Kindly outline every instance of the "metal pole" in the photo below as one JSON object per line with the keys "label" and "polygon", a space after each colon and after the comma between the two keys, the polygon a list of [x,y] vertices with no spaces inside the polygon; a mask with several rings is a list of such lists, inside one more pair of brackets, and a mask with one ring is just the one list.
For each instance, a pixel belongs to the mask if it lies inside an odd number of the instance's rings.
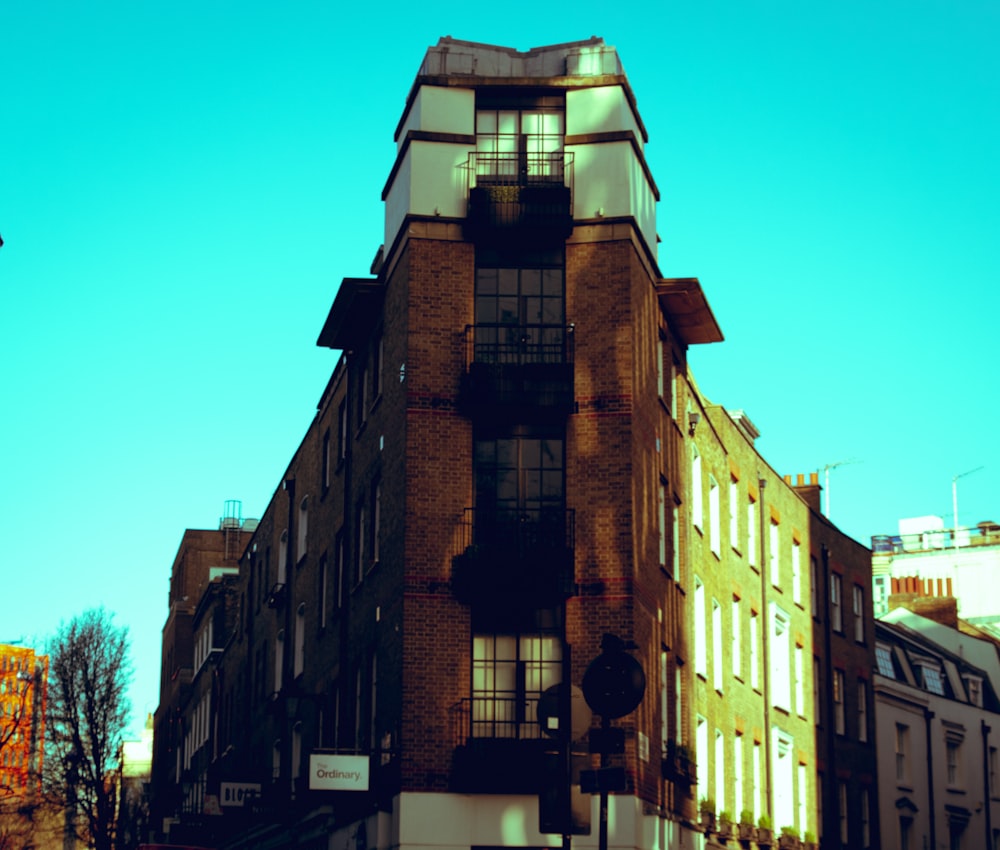
{"label": "metal pole", "polygon": [[[608,792],[605,788],[600,791],[599,814],[599,850],[607,850],[608,846]],[[608,731],[611,727],[609,718],[602,715],[601,728],[606,740]],[[608,767],[609,757],[605,750],[608,748],[604,747],[601,752],[600,761],[601,768]]]}
{"label": "metal pole", "polygon": [[968,476],[982,469],[982,466],[957,475],[953,477],[952,485],[953,507],[953,548],[959,548],[958,539],[959,522],[958,517],[957,483],[958,479]]}

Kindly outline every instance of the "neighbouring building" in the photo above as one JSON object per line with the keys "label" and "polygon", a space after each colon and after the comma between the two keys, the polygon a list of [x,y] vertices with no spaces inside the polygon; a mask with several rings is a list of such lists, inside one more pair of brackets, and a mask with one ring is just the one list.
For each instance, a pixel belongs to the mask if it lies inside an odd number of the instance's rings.
{"label": "neighbouring building", "polygon": [[938,622],[898,607],[875,622],[877,665],[874,681],[876,693],[876,736],[878,744],[882,846],[904,848],[946,847],[952,850],[975,850],[1000,847],[1000,696],[1000,661],[995,640],[972,636],[958,629],[959,621]]}
{"label": "neighbouring building", "polygon": [[48,681],[48,655],[37,654],[33,649],[16,645],[0,644],[0,796],[23,798],[40,789],[44,754],[46,700]]}
{"label": "neighbouring building", "polygon": [[963,620],[988,628],[1000,635],[1000,601],[992,594],[982,592],[982,588],[989,586],[1000,569],[1000,525],[991,521],[981,522],[972,527],[946,528],[940,516],[927,516],[899,520],[899,534],[872,536],[873,583],[875,615],[880,616],[889,611],[888,598],[892,594],[909,593],[930,597],[954,597],[958,599],[959,613]]}
{"label": "neighbouring building", "polygon": [[[753,423],[703,399],[689,373],[688,350],[723,338],[697,279],[663,278],[658,266],[655,208],[659,193],[644,157],[646,133],[617,53],[600,38],[520,51],[445,38],[426,52],[396,129],[397,155],[384,186],[385,231],[368,276],[343,279],[317,342],[339,353],[313,419],[255,527],[210,575],[224,532],[187,532],[173,568],[154,759],[154,839],[222,848],[532,848],[599,845],[621,848],[704,847],[721,835],[699,816],[702,797],[803,834],[820,829],[818,771],[864,786],[874,767],[818,748],[813,695],[841,666],[855,676],[858,652],[871,651],[869,614],[864,640],[827,641],[828,623],[812,611],[810,559],[829,548],[839,575],[865,576],[865,551],[813,517],[807,498],[769,468],[754,449]],[[602,672],[628,672],[628,686],[592,686]]]}

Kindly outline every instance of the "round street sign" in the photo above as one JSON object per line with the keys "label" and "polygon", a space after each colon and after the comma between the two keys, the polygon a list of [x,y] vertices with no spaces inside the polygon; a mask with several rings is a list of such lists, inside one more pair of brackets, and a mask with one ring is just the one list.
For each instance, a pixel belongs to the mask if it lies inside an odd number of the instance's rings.
{"label": "round street sign", "polygon": [[582,682],[583,693],[587,703],[594,712],[606,718],[620,718],[634,711],[640,703],[644,695],[646,680],[641,664],[630,654],[621,650],[606,650],[591,662],[584,675]]}
{"label": "round street sign", "polygon": [[[559,683],[548,688],[540,695],[537,705],[537,719],[542,732],[552,737],[559,737],[559,704],[563,685]],[[571,741],[577,741],[586,735],[591,726],[592,714],[581,690],[573,684],[570,694],[571,717],[570,721]]]}

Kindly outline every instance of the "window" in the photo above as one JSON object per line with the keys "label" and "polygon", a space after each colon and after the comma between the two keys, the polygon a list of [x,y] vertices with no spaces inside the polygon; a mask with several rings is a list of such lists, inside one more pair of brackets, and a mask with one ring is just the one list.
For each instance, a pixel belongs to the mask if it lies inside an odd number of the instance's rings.
{"label": "window", "polygon": [[679,581],[681,579],[680,570],[680,535],[679,508],[675,503],[672,510],[672,553],[671,557],[672,563],[672,573],[675,579]]}
{"label": "window", "polygon": [[670,412],[672,416],[676,415],[677,407],[677,367],[672,358],[671,357],[670,366]]}
{"label": "window", "polygon": [[338,411],[338,460],[340,464],[346,459],[347,455],[349,440],[349,423],[346,399],[341,401]]}
{"label": "window", "polygon": [[366,570],[365,563],[365,543],[367,539],[367,524],[366,507],[364,502],[359,502],[356,509],[356,526],[355,530],[356,552],[355,575],[355,584],[360,584],[363,579]]}
{"label": "window", "polygon": [[702,482],[702,460],[697,448],[698,447],[692,446],[692,479],[691,483],[692,505],[692,522],[695,527],[701,529],[703,524],[703,505]]}
{"label": "window", "polygon": [[279,740],[275,740],[272,746],[272,778],[276,780],[280,779],[281,773],[281,751],[280,738]]}
{"label": "window", "polygon": [[992,797],[996,797],[1000,791],[998,787],[998,766],[1000,766],[1000,762],[998,762],[998,747],[990,747],[988,758],[989,782],[989,792]]}
{"label": "window", "polygon": [[663,399],[665,394],[664,357],[664,342],[662,338],[658,336],[656,346],[656,366],[657,394],[659,398]]}
{"label": "window", "polygon": [[307,552],[308,526],[308,496],[302,499],[299,506],[297,536],[296,562],[300,562],[305,556]]}
{"label": "window", "polygon": [[739,546],[738,527],[738,481],[731,477],[729,491],[729,525],[730,545],[734,550],[738,550]]}
{"label": "window", "polygon": [[853,599],[852,606],[854,622],[854,640],[859,643],[864,643],[864,592],[862,587],[855,585],[853,588]]}
{"label": "window", "polygon": [[294,631],[293,675],[293,678],[297,678],[302,675],[304,668],[305,638],[305,603],[300,603],[297,610]]}
{"label": "window", "polygon": [[322,443],[322,459],[321,457],[322,469],[321,477],[322,485],[322,494],[324,497],[330,488],[331,478],[331,438],[330,431],[328,428],[324,433]]}
{"label": "window", "polygon": [[848,841],[849,829],[848,814],[847,785],[843,782],[838,783],[839,821],[840,840],[842,845],[846,846]]}
{"label": "window", "polygon": [[867,682],[862,679],[857,679],[857,705],[858,727],[858,741],[863,742],[868,742],[868,718],[867,705],[868,693]]}
{"label": "window", "polygon": [[923,664],[917,661],[917,667],[922,671],[923,687],[930,692],[939,695],[944,695],[944,686],[939,667],[928,664]]}
{"label": "window", "polygon": [[749,626],[750,656],[750,684],[755,689],[759,688],[759,663],[758,646],[759,642],[758,633],[758,615],[756,611],[751,610]]}
{"label": "window", "polygon": [[900,815],[899,822],[899,831],[900,839],[899,846],[900,850],[915,850],[912,839],[912,832],[913,818]]}
{"label": "window", "polygon": [[372,529],[371,533],[372,537],[371,543],[372,559],[372,565],[377,564],[380,560],[381,518],[381,481],[377,479],[373,487],[372,498]]}
{"label": "window", "polygon": [[751,566],[756,566],[758,562],[757,557],[757,505],[751,494],[747,508],[747,553],[748,561]]}
{"label": "window", "polygon": [[562,518],[564,514],[564,440],[555,437],[518,435],[476,439],[474,446],[476,525],[476,536],[495,535],[498,540],[520,539],[527,535],[558,532],[561,538],[563,531]]}
{"label": "window", "polygon": [[717,601],[713,598],[712,603],[713,677],[713,682],[715,690],[721,693],[723,689],[723,666],[724,662],[722,624],[722,612],[721,607]]}
{"label": "window", "polygon": [[799,540],[793,540],[791,555],[792,581],[792,591],[793,601],[797,604],[801,604],[801,546]]}
{"label": "window", "polygon": [[507,252],[499,249],[478,248],[476,255],[474,357],[477,362],[505,364],[565,363],[567,336],[565,316],[564,275],[565,262],[562,250],[547,250]]}
{"label": "window", "polygon": [[861,795],[861,822],[862,844],[863,850],[871,846],[871,824],[870,801],[870,792],[867,788],[862,790]]}
{"label": "window", "polygon": [[659,563],[662,568],[666,570],[668,566],[667,561],[667,536],[666,513],[666,486],[661,480],[658,490],[658,509],[657,513],[658,521],[658,549]]}
{"label": "window", "polygon": [[370,368],[367,359],[362,368],[360,381],[358,388],[358,412],[357,423],[359,430],[366,424],[369,407],[369,392]]}
{"label": "window", "polygon": [[732,672],[735,677],[742,678],[742,661],[741,628],[740,599],[737,597],[732,600],[731,618],[732,636]]}
{"label": "window", "polygon": [[982,686],[982,681],[981,677],[971,675],[967,674],[963,674],[962,678],[965,681],[969,703],[975,706],[982,707],[983,703]]}
{"label": "window", "polygon": [[540,734],[537,723],[537,703],[542,692],[562,680],[562,655],[560,639],[556,635],[533,634],[492,634],[481,633],[473,636],[473,653],[471,723],[472,736],[479,738],[538,738]]}
{"label": "window", "polygon": [[774,815],[774,825],[790,825],[794,823],[795,815],[794,796],[795,782],[794,742],[792,737],[778,727],[772,727],[772,763]]}
{"label": "window", "polygon": [[327,620],[330,603],[330,568],[327,555],[325,552],[320,558],[319,563],[319,626],[321,630],[326,628],[327,624]]}
{"label": "window", "polygon": [[762,761],[761,746],[760,742],[755,740],[753,746],[752,760],[754,784],[753,785],[753,804],[754,822],[758,821],[761,813],[761,799],[765,791],[762,772]]}
{"label": "window", "polygon": [[476,119],[476,179],[479,184],[495,183],[525,185],[563,181],[564,106],[562,97],[552,96],[529,103],[501,102],[487,103],[482,100],[477,104]]}
{"label": "window", "polygon": [[281,691],[283,686],[284,636],[284,630],[280,630],[276,636],[273,664],[274,678],[274,686],[273,690],[276,694]]}
{"label": "window", "polygon": [[838,735],[845,735],[845,696],[844,691],[845,675],[842,670],[834,670],[833,675],[833,692],[834,710],[835,730]]}
{"label": "window", "polygon": [[669,692],[668,659],[666,650],[661,650],[659,654],[660,709],[660,732],[661,758],[665,758],[668,749],[669,731]]}
{"label": "window", "polygon": [[876,644],[876,659],[878,672],[882,675],[888,678],[895,678],[895,673],[892,659],[891,650],[888,646],[881,644]]}
{"label": "window", "polygon": [[335,604],[338,611],[343,605],[343,593],[347,575],[346,545],[344,529],[340,529],[337,533],[335,540],[335,548],[334,593]]}
{"label": "window", "polygon": [[775,604],[771,603],[770,667],[772,704],[787,710],[791,710],[791,684],[790,667],[792,659],[790,635],[790,616]]}
{"label": "window", "polygon": [[810,594],[811,612],[814,617],[818,616],[819,612],[818,593],[819,583],[818,562],[815,556],[810,556]]}
{"label": "window", "polygon": [[713,766],[715,779],[715,798],[717,807],[720,811],[725,808],[727,777],[725,765],[725,741],[721,730],[715,729],[715,757]]}
{"label": "window", "polygon": [[741,733],[736,733],[734,740],[733,778],[734,796],[734,801],[733,812],[737,814],[742,811],[744,804],[744,781],[743,748],[743,737]]}
{"label": "window", "polygon": [[780,544],[779,523],[772,518],[769,529],[769,551],[771,582],[773,586],[780,587],[781,583],[780,570]]}
{"label": "window", "polygon": [[807,769],[806,765],[800,762],[797,769],[798,775],[797,800],[798,802],[798,826],[800,833],[809,829],[807,799]]}
{"label": "window", "polygon": [[842,583],[841,576],[836,574],[831,574],[830,579],[830,594],[831,624],[834,631],[839,632],[843,632],[843,623],[841,603],[841,591]]}
{"label": "window", "polygon": [[820,665],[819,658],[814,655],[813,662],[813,705],[815,725],[822,726],[821,705],[820,672]]}
{"label": "window", "polygon": [[720,499],[720,489],[715,477],[709,474],[709,530],[711,551],[718,557],[721,556]]}
{"label": "window", "polygon": [[708,781],[709,777],[708,765],[709,759],[708,748],[709,744],[708,733],[708,724],[705,717],[698,715],[696,721],[696,762],[698,766],[698,792],[695,799],[710,796]]}
{"label": "window", "polygon": [[376,721],[377,697],[377,684],[378,680],[377,671],[377,657],[373,649],[372,651],[370,661],[369,714],[369,723],[368,740],[371,747],[375,746],[378,739]]}
{"label": "window", "polygon": [[383,388],[383,369],[384,339],[380,333],[373,347],[373,366],[372,370],[373,386],[373,398],[376,402],[381,396]]}
{"label": "window", "polygon": [[287,567],[289,539],[288,530],[284,529],[280,536],[278,556],[278,568],[277,583],[284,586],[287,582]]}
{"label": "window", "polygon": [[703,677],[707,677],[707,624],[706,603],[704,585],[696,576],[694,582],[694,604],[695,626],[693,638],[695,645],[695,673]]}
{"label": "window", "polygon": [[951,730],[946,733],[946,765],[947,785],[954,787],[960,787],[964,784],[961,769],[961,749],[963,738],[960,732]]}
{"label": "window", "polygon": [[801,646],[796,645],[794,649],[795,671],[795,705],[799,715],[805,718],[806,710],[804,692],[804,652]]}
{"label": "window", "polygon": [[909,766],[908,762],[909,750],[909,726],[897,723],[895,727],[895,768],[896,780],[903,783],[909,779]]}

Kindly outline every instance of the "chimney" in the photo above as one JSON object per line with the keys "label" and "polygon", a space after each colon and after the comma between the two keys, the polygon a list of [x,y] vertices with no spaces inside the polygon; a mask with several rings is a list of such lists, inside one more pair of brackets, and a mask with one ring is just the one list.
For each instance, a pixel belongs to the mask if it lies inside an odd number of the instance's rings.
{"label": "chimney", "polygon": [[[792,485],[794,490],[805,503],[816,513],[821,513],[821,495],[822,488],[819,482],[818,473],[814,472],[809,474],[808,484],[806,478],[803,474],[796,475],[796,483]],[[785,481],[791,485],[791,476],[785,476]]]}

